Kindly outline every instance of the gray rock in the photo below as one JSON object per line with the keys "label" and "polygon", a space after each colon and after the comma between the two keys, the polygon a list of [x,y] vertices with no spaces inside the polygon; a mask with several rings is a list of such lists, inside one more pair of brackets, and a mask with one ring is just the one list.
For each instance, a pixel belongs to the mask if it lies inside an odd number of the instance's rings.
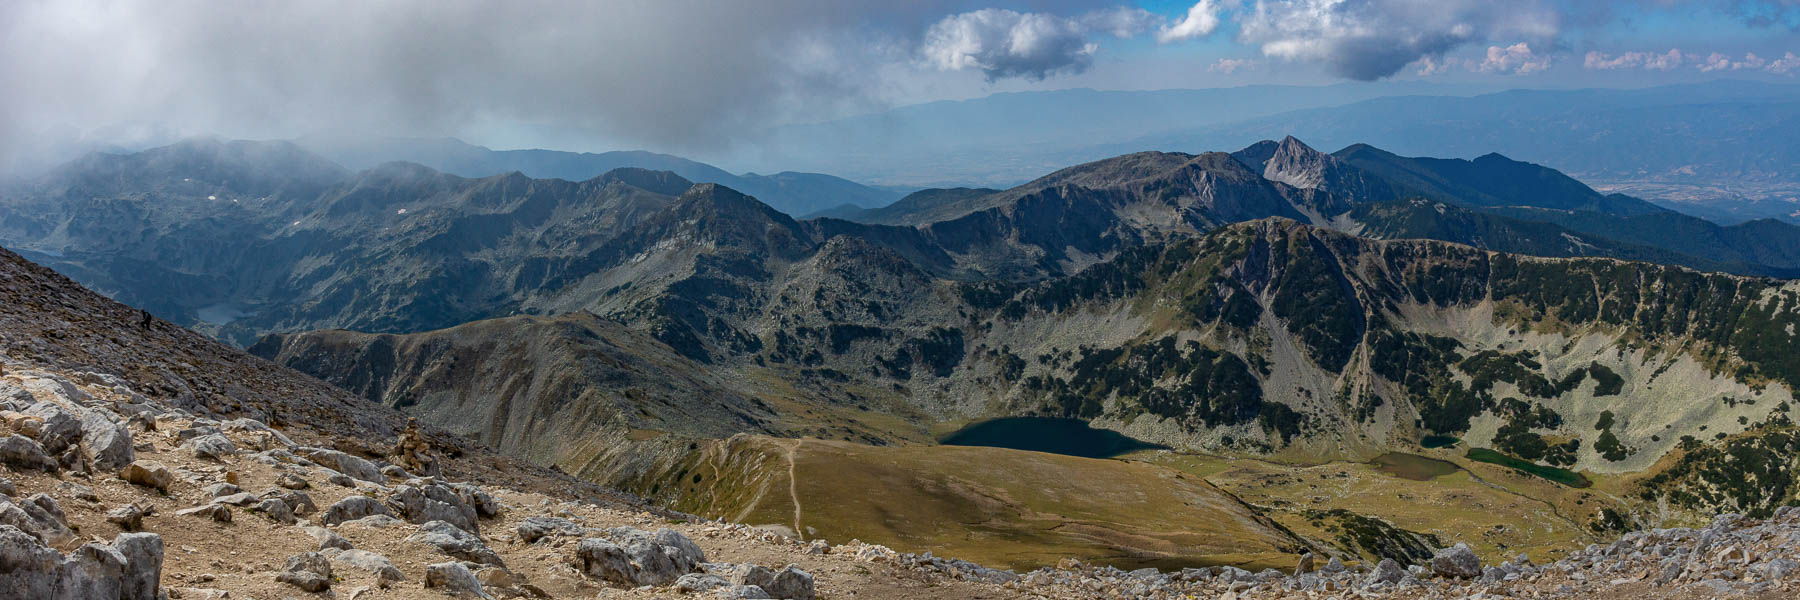
{"label": "gray rock", "polygon": [[763,589],[757,586],[749,585],[742,586],[729,586],[717,589],[715,593],[716,597],[722,600],[768,600],[774,598]]}
{"label": "gray rock", "polygon": [[278,582],[287,583],[310,593],[322,592],[329,589],[332,575],[331,562],[323,555],[314,551],[293,556],[288,559],[285,568],[275,577]]}
{"label": "gray rock", "polygon": [[387,528],[405,524],[405,522],[385,514],[378,514],[343,522],[341,527],[372,528]]}
{"label": "gray rock", "polygon": [[367,460],[338,451],[318,448],[303,448],[298,449],[299,453],[314,462],[350,477],[364,481],[375,483],[384,483],[385,479],[377,466]]}
{"label": "gray rock", "polygon": [[775,575],[774,571],[763,566],[754,564],[736,564],[721,570],[719,574],[726,578],[728,582],[734,585],[751,585],[766,588],[772,584]]}
{"label": "gray rock", "polygon": [[327,525],[334,525],[348,521],[374,515],[383,515],[392,516],[387,507],[373,498],[365,496],[349,496],[329,506],[320,517],[320,522]]}
{"label": "gray rock", "polygon": [[724,579],[715,575],[703,573],[692,573],[681,576],[673,586],[678,593],[702,593],[731,585]]}
{"label": "gray rock", "polygon": [[284,501],[274,498],[270,498],[261,501],[249,510],[260,513],[279,523],[290,525],[294,524],[297,520],[292,511]]}
{"label": "gray rock", "polygon": [[1765,578],[1770,581],[1782,581],[1800,572],[1800,562],[1784,558],[1776,558],[1765,563],[1762,567],[1762,572]]}
{"label": "gray rock", "polygon": [[221,434],[215,433],[193,439],[186,445],[195,458],[219,460],[236,454],[238,450],[235,445],[228,438]]}
{"label": "gray rock", "polygon": [[526,543],[533,543],[546,537],[555,536],[577,537],[583,534],[583,528],[569,520],[558,517],[535,516],[527,518],[521,521],[516,528],[518,539]]}
{"label": "gray rock", "polygon": [[0,525],[9,525],[17,528],[31,536],[48,544],[62,546],[72,542],[76,539],[74,532],[67,526],[65,516],[53,498],[40,493],[23,500],[17,500],[4,496],[0,496]]}
{"label": "gray rock", "polygon": [[504,563],[500,557],[483,543],[478,536],[443,521],[431,521],[421,526],[419,533],[407,539],[432,546],[445,555],[461,559],[484,564],[505,567]]}
{"label": "gray rock", "polygon": [[69,448],[78,444],[82,433],[81,421],[73,414],[56,404],[41,402],[30,406],[23,414],[42,419],[36,438],[47,454],[59,454]]}
{"label": "gray rock", "polygon": [[133,440],[131,431],[119,423],[110,415],[104,412],[92,409],[83,411],[81,415],[82,435],[79,445],[83,453],[96,469],[103,471],[113,471],[123,468],[134,460]]}
{"label": "gray rock", "polygon": [[1293,571],[1295,575],[1308,573],[1315,570],[1315,558],[1314,554],[1310,552],[1305,552],[1299,559]]}
{"label": "gray rock", "polygon": [[1339,558],[1334,556],[1328,560],[1326,564],[1321,568],[1321,572],[1329,574],[1334,574],[1343,572],[1347,570],[1346,566]]}
{"label": "gray rock", "polygon": [[492,518],[500,515],[501,507],[499,501],[490,494],[476,486],[468,483],[459,483],[451,485],[457,491],[464,503],[474,508],[479,518]]}
{"label": "gray rock", "polygon": [[80,500],[91,502],[98,502],[99,498],[91,487],[69,481],[62,481],[57,486],[60,494]]}
{"label": "gray rock", "polygon": [[242,492],[214,498],[211,500],[215,503],[225,504],[242,507],[249,506],[257,502],[259,498],[253,494]]}
{"label": "gray rock", "polygon": [[272,487],[261,492],[258,497],[264,499],[277,499],[286,503],[295,515],[306,515],[317,510],[317,506],[305,492],[289,489]]}
{"label": "gray rock", "polygon": [[376,575],[381,585],[385,586],[394,582],[404,581],[404,577],[401,571],[386,557],[376,553],[357,549],[348,549],[336,553],[331,559],[335,562],[353,567]]}
{"label": "gray rock", "polygon": [[280,487],[293,490],[303,490],[310,487],[310,483],[304,478],[292,473],[283,473],[277,477],[276,484]]}
{"label": "gray rock", "polygon": [[209,498],[219,498],[241,493],[242,491],[239,486],[229,483],[222,482],[208,485],[204,490]]}
{"label": "gray rock", "polygon": [[0,590],[7,590],[10,596],[18,598],[59,598],[64,558],[53,549],[45,545],[41,539],[9,523],[0,522]]}
{"label": "gray rock", "polygon": [[110,522],[119,525],[124,531],[132,532],[142,529],[142,521],[146,514],[142,508],[135,504],[128,504],[107,512],[106,519]]}
{"label": "gray rock", "polygon": [[123,598],[126,571],[128,566],[124,555],[110,545],[90,543],[76,549],[63,564],[60,585],[64,598]]}
{"label": "gray rock", "polygon": [[39,470],[49,472],[55,472],[59,469],[57,461],[51,458],[37,441],[15,434],[0,439],[0,463],[21,470]]}
{"label": "gray rock", "polygon": [[590,576],[623,585],[636,586],[664,586],[695,570],[705,559],[703,552],[689,539],[670,529],[662,529],[653,533],[628,527],[605,530],[606,539],[592,538],[582,540],[577,548],[577,557],[582,564],[582,571]]}
{"label": "gray rock", "polygon": [[443,521],[472,533],[479,533],[476,509],[464,502],[462,498],[453,488],[440,484],[433,483],[420,486],[404,485],[397,488],[387,502],[394,512],[409,522],[420,524],[432,521]]}
{"label": "gray rock", "polygon": [[116,536],[112,544],[126,560],[126,566],[121,583],[121,600],[158,600],[160,593],[160,581],[164,558],[164,543],[160,535],[152,533],[122,533]]}
{"label": "gray rock", "polygon": [[1466,579],[1473,579],[1482,575],[1482,565],[1480,560],[1466,544],[1459,543],[1452,547],[1439,550],[1430,561],[1431,570],[1436,576]]}
{"label": "gray rock", "polygon": [[309,526],[302,530],[319,542],[319,551],[331,548],[336,548],[342,550],[348,550],[353,549],[353,545],[348,540],[337,533],[323,527]]}
{"label": "gray rock", "polygon": [[175,516],[188,516],[206,519],[222,523],[232,523],[232,515],[230,509],[226,505],[215,503],[210,503],[204,505],[176,511]]}
{"label": "gray rock", "polygon": [[437,589],[453,596],[491,599],[491,596],[487,594],[473,572],[460,563],[448,562],[432,564],[427,567],[424,584],[426,588]]}
{"label": "gray rock", "polygon": [[773,597],[788,600],[815,600],[814,578],[811,574],[793,565],[789,565],[775,573],[771,585],[761,587]]}
{"label": "gray rock", "polygon": [[1364,580],[1364,585],[1386,584],[1395,586],[1408,576],[1404,569],[1400,567],[1398,563],[1391,559],[1385,558],[1379,562],[1375,568]]}

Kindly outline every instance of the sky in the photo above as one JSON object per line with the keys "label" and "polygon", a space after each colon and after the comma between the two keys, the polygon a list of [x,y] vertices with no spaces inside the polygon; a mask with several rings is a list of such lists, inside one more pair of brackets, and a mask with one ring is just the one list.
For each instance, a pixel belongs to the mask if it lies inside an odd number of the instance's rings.
{"label": "sky", "polygon": [[1345,81],[1436,81],[1526,88],[1635,87],[1723,78],[1793,82],[1800,78],[1800,0],[1147,0],[1139,2],[956,0],[622,0],[608,3],[470,0],[153,1],[7,0],[0,7],[0,169],[20,169],[79,148],[143,145],[193,135],[262,139],[323,135],[453,136],[495,147],[541,147],[577,150],[645,149],[688,154],[711,154],[784,124],[815,122],[933,100],[973,98],[998,92],[1079,88],[1135,90],[1222,87],[1269,83],[1321,85]]}

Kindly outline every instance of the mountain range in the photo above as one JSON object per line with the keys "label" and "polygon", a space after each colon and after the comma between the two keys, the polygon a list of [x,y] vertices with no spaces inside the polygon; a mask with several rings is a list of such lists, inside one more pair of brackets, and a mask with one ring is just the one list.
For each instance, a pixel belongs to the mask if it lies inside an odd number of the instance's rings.
{"label": "mountain range", "polygon": [[1116,91],[1070,90],[1016,94],[898,108],[867,116],[783,129],[769,136],[771,152],[731,159],[752,165],[759,157],[883,184],[1005,187],[1058,167],[1148,149],[1187,152],[1238,147],[1291,134],[1327,148],[1366,143],[1407,155],[1471,158],[1491,152],[1560,169],[1591,185],[1631,193],[1729,224],[1760,218],[1795,219],[1800,188],[1789,166],[1800,162],[1800,149],[1785,135],[1800,114],[1800,86],[1759,82],[1722,80],[1636,89],[1509,90],[1420,84],[1381,92],[1351,84],[1313,88],[1257,86],[1211,90]]}
{"label": "mountain range", "polygon": [[[882,445],[929,443],[938,424],[1017,414],[1077,418],[1173,448],[1317,460],[1370,457],[1435,436],[1458,436],[1541,466],[1605,473],[1644,472],[1688,440],[1722,431],[1750,436],[1780,417],[1800,368],[1792,362],[1798,289],[1770,277],[1794,270],[1795,226],[1767,220],[1728,228],[1623,195],[1600,193],[1554,170],[1489,154],[1473,160],[1412,159],[1358,144],[1328,155],[1290,137],[1224,153],[1135,153],[1063,169],[1011,189],[926,190],[852,218],[796,219],[726,185],[692,182],[671,172],[624,168],[578,182],[507,174],[470,179],[403,162],[352,173],[291,143],[197,140],[132,155],[93,155],[7,194],[0,206],[0,241],[118,298],[252,348],[258,354],[503,449],[675,503],[698,490],[666,481],[707,441],[745,432]],[[1773,480],[1753,495],[1703,479],[1672,477],[1658,485],[1699,509],[1765,510],[1794,491]]]}

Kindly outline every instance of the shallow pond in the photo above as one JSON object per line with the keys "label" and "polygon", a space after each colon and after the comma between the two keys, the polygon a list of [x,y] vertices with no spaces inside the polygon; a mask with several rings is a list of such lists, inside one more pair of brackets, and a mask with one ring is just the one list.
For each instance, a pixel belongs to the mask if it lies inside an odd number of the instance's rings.
{"label": "shallow pond", "polygon": [[940,439],[940,443],[946,445],[996,447],[1091,458],[1106,458],[1144,449],[1159,449],[1165,447],[1132,438],[1113,431],[1093,428],[1086,422],[1075,419],[1039,417],[1007,417],[975,422]]}
{"label": "shallow pond", "polygon": [[1458,468],[1455,463],[1407,453],[1391,452],[1375,457],[1371,462],[1379,471],[1405,479],[1417,481],[1426,481],[1455,472]]}

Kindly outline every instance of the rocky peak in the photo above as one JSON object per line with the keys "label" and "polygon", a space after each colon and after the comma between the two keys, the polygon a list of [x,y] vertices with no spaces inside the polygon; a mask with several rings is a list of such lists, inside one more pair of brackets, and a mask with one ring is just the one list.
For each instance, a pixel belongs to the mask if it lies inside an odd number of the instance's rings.
{"label": "rocky peak", "polygon": [[1262,173],[1265,178],[1303,189],[1316,189],[1321,187],[1339,164],[1335,158],[1313,149],[1294,137],[1289,136],[1279,142],[1265,164]]}

